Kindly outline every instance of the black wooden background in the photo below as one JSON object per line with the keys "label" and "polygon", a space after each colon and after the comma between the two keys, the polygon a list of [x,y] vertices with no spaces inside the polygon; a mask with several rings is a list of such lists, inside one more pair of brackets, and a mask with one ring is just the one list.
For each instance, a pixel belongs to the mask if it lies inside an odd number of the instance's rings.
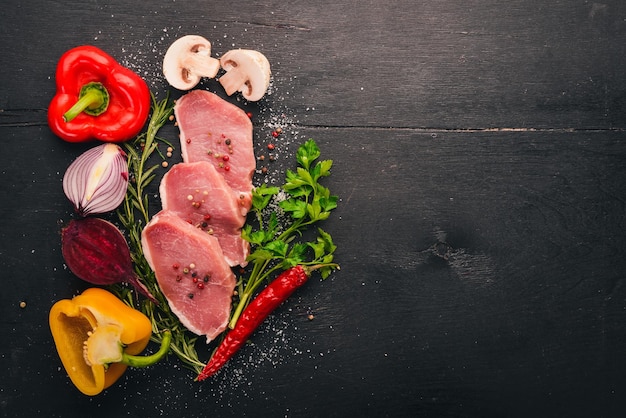
{"label": "black wooden background", "polygon": [[[626,414],[626,238],[624,234],[626,194],[626,4],[621,0],[529,0],[277,1],[38,1],[4,0],[0,14],[0,136],[2,155],[0,174],[0,333],[0,414],[4,416],[91,417],[225,416],[312,417],[322,416],[413,417],[618,417]],[[343,268],[326,281],[312,280],[272,316],[243,351],[215,378],[201,383],[173,357],[153,368],[128,371],[116,385],[93,399],[81,395],[68,380],[55,351],[47,323],[48,310],[56,300],[71,297],[86,287],[65,268],[60,252],[59,228],[71,218],[71,208],[60,187],[65,167],[88,146],[68,144],[53,136],[46,125],[46,108],[55,91],[54,70],[61,53],[80,44],[97,45],[143,76],[160,98],[168,91],[160,71],[162,56],[171,42],[184,34],[199,34],[211,40],[216,55],[238,47],[262,50],[273,65],[272,91],[262,102],[245,107],[253,113],[258,152],[264,152],[273,127],[281,126],[285,133],[276,142],[278,159],[264,178],[274,182],[292,162],[296,145],[312,137],[335,166],[326,185],[340,197],[339,207],[323,226],[338,244],[337,259]],[[199,87],[222,93],[216,81],[205,81]],[[176,140],[176,128],[169,125],[162,134]]]}

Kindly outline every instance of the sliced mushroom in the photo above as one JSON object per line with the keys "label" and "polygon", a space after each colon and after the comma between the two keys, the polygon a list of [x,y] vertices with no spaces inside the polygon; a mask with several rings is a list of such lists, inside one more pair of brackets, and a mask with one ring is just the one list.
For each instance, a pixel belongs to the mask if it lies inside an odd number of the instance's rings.
{"label": "sliced mushroom", "polygon": [[165,55],[163,63],[163,72],[168,83],[172,86],[180,90],[188,90],[196,86],[202,77],[214,78],[218,73],[220,66],[219,60],[211,57],[211,45],[209,41],[202,37],[197,35],[186,35],[176,40],[168,49]]}
{"label": "sliced mushroom", "polygon": [[250,101],[257,101],[261,99],[268,89],[271,75],[269,62],[263,54],[254,50],[237,49],[226,52],[220,59],[221,66],[226,72],[218,80],[225,89],[228,96],[238,91],[242,93],[243,97]]}

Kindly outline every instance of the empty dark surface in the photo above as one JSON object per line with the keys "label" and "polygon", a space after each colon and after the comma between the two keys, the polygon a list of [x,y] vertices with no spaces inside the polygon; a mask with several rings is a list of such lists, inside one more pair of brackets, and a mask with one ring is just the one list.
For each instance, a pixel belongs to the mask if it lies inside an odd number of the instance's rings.
{"label": "empty dark surface", "polygon": [[[626,194],[626,4],[621,1],[470,0],[363,2],[307,1],[158,1],[6,1],[0,14],[0,134],[3,158],[0,180],[0,266],[3,288],[0,295],[0,414],[9,417],[160,416],[377,417],[617,417],[626,416]],[[236,47],[261,49],[273,65],[272,89],[263,101],[245,107],[254,113],[257,152],[263,152],[273,126],[280,125],[286,131],[277,143],[278,159],[264,178],[274,182],[292,162],[296,146],[311,136],[335,165],[326,185],[340,197],[339,207],[323,226],[334,238],[341,270],[325,281],[313,279],[271,317],[244,350],[215,378],[201,383],[173,357],[154,368],[128,371],[116,385],[93,399],[81,395],[69,381],[54,349],[46,318],[53,303],[86,288],[65,267],[60,252],[59,230],[73,215],[60,185],[65,168],[87,145],[68,144],[53,136],[46,125],[46,108],[55,91],[54,72],[58,58],[67,49],[82,44],[97,45],[143,76],[160,98],[169,90],[159,70],[165,49],[179,36],[194,33],[211,39],[215,55]],[[199,86],[224,95],[216,81],[205,81]],[[176,140],[176,127],[168,124],[162,135]]]}

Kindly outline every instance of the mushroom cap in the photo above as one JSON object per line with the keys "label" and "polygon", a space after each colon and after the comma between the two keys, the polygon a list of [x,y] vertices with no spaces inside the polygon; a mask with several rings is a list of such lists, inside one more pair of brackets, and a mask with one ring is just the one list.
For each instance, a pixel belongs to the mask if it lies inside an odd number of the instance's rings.
{"label": "mushroom cap", "polygon": [[252,101],[257,101],[261,99],[269,87],[271,74],[269,60],[260,52],[255,50],[241,49],[235,49],[227,52],[220,58],[220,63],[226,73],[220,77],[218,81],[224,86],[228,95],[232,94],[236,91],[240,91],[245,99]]}
{"label": "mushroom cap", "polygon": [[188,90],[196,86],[202,77],[207,77],[214,78],[219,70],[219,60],[211,57],[211,43],[203,37],[196,35],[186,35],[173,42],[168,49],[164,57],[163,64],[163,74],[170,85],[180,90]]}

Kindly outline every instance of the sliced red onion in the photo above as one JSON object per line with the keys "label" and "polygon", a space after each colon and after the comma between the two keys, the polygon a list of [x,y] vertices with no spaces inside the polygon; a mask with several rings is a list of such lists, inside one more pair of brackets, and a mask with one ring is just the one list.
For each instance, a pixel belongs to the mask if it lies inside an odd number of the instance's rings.
{"label": "sliced red onion", "polygon": [[128,183],[128,169],[125,153],[117,144],[107,143],[95,147],[81,154],[67,169],[63,178],[63,189],[66,196],[74,205],[76,212],[82,216],[105,213],[116,209],[122,202],[126,194]]}

